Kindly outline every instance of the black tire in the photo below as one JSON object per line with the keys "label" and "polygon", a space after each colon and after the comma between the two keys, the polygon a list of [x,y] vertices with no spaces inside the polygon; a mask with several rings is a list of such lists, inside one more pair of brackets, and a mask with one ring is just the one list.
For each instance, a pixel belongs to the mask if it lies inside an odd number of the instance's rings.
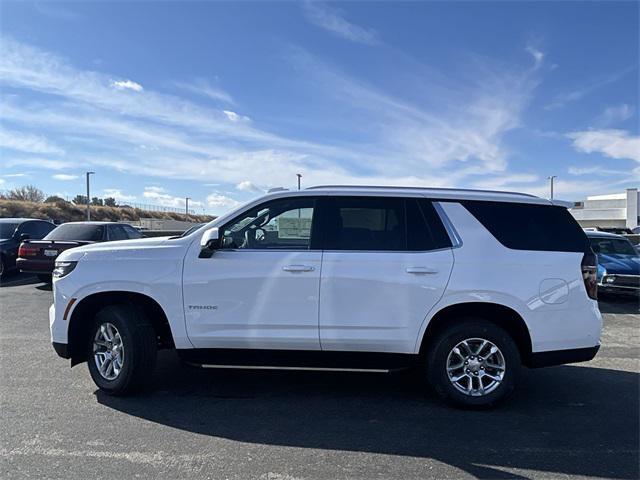
{"label": "black tire", "polygon": [[[141,311],[133,306],[125,305],[112,305],[103,308],[96,314],[87,343],[88,352],[87,357],[89,371],[94,382],[100,390],[110,395],[124,395],[142,390],[149,385],[155,365],[157,353],[157,340],[152,324]],[[105,323],[111,323],[117,330],[121,338],[124,352],[124,359],[122,363],[122,368],[115,379],[109,380],[101,374],[94,358],[93,347],[94,339],[100,328]]]}
{"label": "black tire", "polygon": [[0,255],[0,279],[5,277],[4,276],[6,275],[7,271],[7,265],[6,267],[4,256]]}
{"label": "black tire", "polygon": [[[521,360],[518,348],[514,340],[505,330],[493,323],[481,318],[461,318],[441,332],[431,344],[427,352],[427,374],[429,381],[436,391],[445,401],[456,406],[466,408],[485,408],[493,406],[506,398],[515,388],[521,369]],[[484,339],[494,344],[500,351],[505,363],[505,370],[502,380],[494,390],[481,396],[471,396],[462,392],[450,381],[447,369],[447,362],[451,351],[461,342],[468,339]]]}
{"label": "black tire", "polygon": [[37,278],[42,282],[47,284],[51,284],[52,282],[52,278],[51,274],[37,274]]}

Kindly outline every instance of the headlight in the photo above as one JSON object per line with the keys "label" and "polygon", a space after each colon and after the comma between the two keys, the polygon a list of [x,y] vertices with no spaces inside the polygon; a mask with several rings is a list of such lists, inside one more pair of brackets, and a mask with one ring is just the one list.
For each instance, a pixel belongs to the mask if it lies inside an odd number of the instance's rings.
{"label": "headlight", "polygon": [[67,275],[73,271],[77,264],[76,261],[65,262],[64,260],[59,262],[55,262],[55,267],[52,273],[53,278],[61,278]]}

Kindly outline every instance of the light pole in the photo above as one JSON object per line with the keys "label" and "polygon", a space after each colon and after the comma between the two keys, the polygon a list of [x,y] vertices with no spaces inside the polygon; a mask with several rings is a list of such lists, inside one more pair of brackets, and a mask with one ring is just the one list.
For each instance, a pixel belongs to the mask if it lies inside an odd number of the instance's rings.
{"label": "light pole", "polygon": [[558,177],[556,175],[553,175],[548,177],[549,181],[550,179],[550,199],[553,200],[554,196],[554,179]]}
{"label": "light pole", "polygon": [[88,171],[90,172],[86,172],[86,199],[87,203],[86,208],[86,213],[87,221],[90,221],[90,175],[95,174],[95,172],[94,172]]}
{"label": "light pole", "polygon": [[301,182],[302,174],[298,173],[296,174],[297,178],[297,185],[299,191],[301,188]]}
{"label": "light pole", "polygon": [[185,213],[188,218],[189,212],[189,207],[188,209],[189,200],[191,199],[190,197],[186,197],[185,200]]}

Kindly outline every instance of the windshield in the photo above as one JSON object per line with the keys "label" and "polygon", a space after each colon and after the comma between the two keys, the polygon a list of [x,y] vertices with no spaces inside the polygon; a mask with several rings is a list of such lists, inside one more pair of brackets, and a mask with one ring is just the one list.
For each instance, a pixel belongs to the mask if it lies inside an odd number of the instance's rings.
{"label": "windshield", "polygon": [[594,247],[596,247],[596,253],[608,255],[615,254],[637,256],[638,254],[631,243],[627,239],[605,238],[591,238],[591,242]]}
{"label": "windshield", "polygon": [[17,223],[6,223],[2,222],[4,223],[0,223],[0,239],[7,239],[12,237],[12,236],[19,224]]}
{"label": "windshield", "polygon": [[63,224],[50,232],[43,240],[82,241],[100,241],[103,237],[104,225],[76,224]]}

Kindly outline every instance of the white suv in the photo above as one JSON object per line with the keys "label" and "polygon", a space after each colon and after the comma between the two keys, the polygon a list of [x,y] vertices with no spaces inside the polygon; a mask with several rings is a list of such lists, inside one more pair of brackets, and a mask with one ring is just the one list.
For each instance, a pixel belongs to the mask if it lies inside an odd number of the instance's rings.
{"label": "white suv", "polygon": [[158,348],[175,348],[182,360],[201,365],[226,365],[389,370],[416,366],[443,397],[459,405],[478,406],[495,403],[513,390],[521,365],[534,367],[591,360],[598,350],[602,323],[596,299],[596,264],[586,236],[564,207],[533,196],[505,192],[385,187],[324,186],[294,192],[280,191],[264,196],[181,237],[134,240],[91,245],[65,251],[57,260],[54,275],[54,301],[49,314],[54,349],[74,365],[86,360],[97,387],[110,394],[123,394],[143,385],[151,376]]}

